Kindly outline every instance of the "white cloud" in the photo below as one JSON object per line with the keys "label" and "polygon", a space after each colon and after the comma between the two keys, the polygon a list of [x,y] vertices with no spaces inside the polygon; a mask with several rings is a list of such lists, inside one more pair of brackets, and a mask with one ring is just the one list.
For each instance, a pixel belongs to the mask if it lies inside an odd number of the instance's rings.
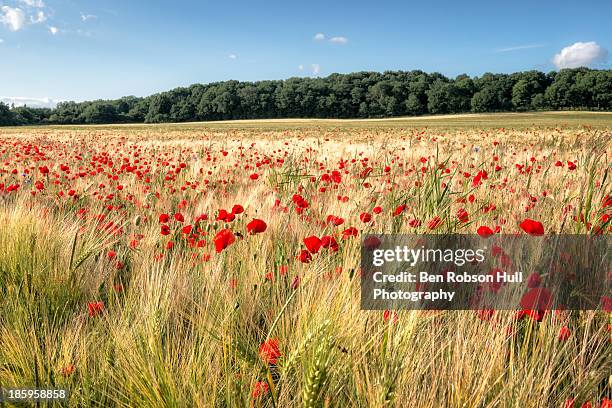
{"label": "white cloud", "polygon": [[546,44],[527,44],[523,45],[520,45],[503,48],[496,49],[495,52],[508,52],[527,49],[541,48],[546,46]]}
{"label": "white cloud", "polygon": [[553,61],[554,65],[559,69],[568,68],[575,68],[585,66],[589,66],[606,60],[609,52],[593,41],[589,42],[577,42],[562,49],[559,53],[554,56]]}
{"label": "white cloud", "polygon": [[58,28],[54,26],[50,26],[49,28],[49,32],[53,35],[56,35],[59,31],[59,29]]}
{"label": "white cloud", "polygon": [[298,70],[302,71],[304,70],[304,66],[301,64],[299,65],[298,66]]}
{"label": "white cloud", "polygon": [[321,69],[319,64],[311,64],[312,72],[314,75],[318,75],[320,73]]}
{"label": "white cloud", "polygon": [[4,41],[5,40],[0,38],[0,43],[1,45]]}
{"label": "white cloud", "polygon": [[36,98],[20,97],[16,97],[0,96],[0,101],[8,105],[14,104],[17,106],[22,106],[26,105],[30,107],[45,107],[54,108],[59,101],[47,97],[43,98]]}
{"label": "white cloud", "polygon": [[237,59],[237,55],[233,54],[229,54],[228,57],[228,58],[233,60]]}
{"label": "white cloud", "polygon": [[45,14],[42,10],[38,10],[35,15],[31,15],[30,18],[30,20],[32,24],[36,24],[41,23],[47,20],[47,16]]}
{"label": "white cloud", "polygon": [[25,24],[25,14],[22,9],[18,8],[14,8],[7,6],[2,6],[0,9],[0,22],[8,27],[12,31],[17,31],[21,29]]}
{"label": "white cloud", "polygon": [[20,2],[24,3],[26,6],[34,8],[44,8],[45,6],[44,2],[41,0],[20,0]]}
{"label": "white cloud", "polygon": [[335,36],[337,37],[333,37],[328,40],[332,43],[339,44],[345,45],[344,44],[348,43],[348,38],[347,38],[343,36]]}
{"label": "white cloud", "polygon": [[84,23],[85,22],[89,20],[92,20],[97,18],[97,16],[92,14],[85,14],[82,12],[80,13],[81,19]]}
{"label": "white cloud", "polygon": [[317,41],[321,41],[325,39],[325,35],[322,33],[318,33],[312,38]]}

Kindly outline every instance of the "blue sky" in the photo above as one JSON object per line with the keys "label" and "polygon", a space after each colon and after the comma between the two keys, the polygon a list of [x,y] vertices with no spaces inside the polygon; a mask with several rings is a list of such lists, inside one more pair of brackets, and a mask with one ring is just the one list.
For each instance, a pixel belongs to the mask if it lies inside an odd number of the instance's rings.
{"label": "blue sky", "polygon": [[479,75],[485,72],[510,72],[533,69],[548,71],[564,66],[583,65],[610,68],[607,52],[612,46],[612,1],[568,1],[423,1],[232,1],[48,0],[0,0],[0,97],[49,98],[56,100],[78,100],[119,97],[125,95],[142,96],[179,86],[230,79],[247,80],[280,79],[295,76],[325,76],[335,72],[345,73],[364,70],[412,70],[437,71],[449,76],[465,73]]}

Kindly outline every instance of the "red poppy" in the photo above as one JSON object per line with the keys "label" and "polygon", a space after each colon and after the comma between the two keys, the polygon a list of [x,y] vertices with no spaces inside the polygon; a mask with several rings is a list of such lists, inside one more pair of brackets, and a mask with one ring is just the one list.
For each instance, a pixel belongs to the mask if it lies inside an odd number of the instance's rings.
{"label": "red poppy", "polygon": [[184,222],[184,216],[179,212],[180,213],[175,213],[174,216],[173,216],[176,221],[180,222]]}
{"label": "red poppy", "polygon": [[164,224],[164,225],[161,226],[161,235],[169,235],[170,233],[170,228],[169,226]]}
{"label": "red poppy", "polygon": [[353,227],[348,227],[350,228],[345,229],[342,234],[343,234],[342,239],[348,239],[352,237],[357,237],[358,233],[358,232],[357,228]]}
{"label": "red poppy", "polygon": [[263,362],[267,364],[276,364],[278,359],[281,355],[279,348],[279,343],[278,339],[269,339],[262,344],[259,348],[259,355]]}
{"label": "red poppy", "polygon": [[89,317],[94,317],[98,316],[102,314],[104,309],[104,303],[102,302],[89,302],[88,305]]}
{"label": "red poppy", "polygon": [[522,297],[520,301],[520,306],[522,309],[537,310],[546,310],[550,308],[552,300],[550,292],[546,288],[540,287],[535,288],[530,288]]}
{"label": "red poppy", "polygon": [[421,225],[421,221],[417,219],[411,219],[408,224],[410,225],[408,226],[415,228],[420,226]]}
{"label": "red poppy", "polygon": [[398,319],[398,316],[396,311],[392,311],[387,309],[383,312],[383,319],[385,322],[389,322],[389,321],[393,323],[397,323]]}
{"label": "red poppy", "polygon": [[400,205],[394,210],[393,215],[393,216],[397,216],[399,215],[405,210],[406,206],[407,205]]}
{"label": "red poppy", "polygon": [[494,234],[494,231],[490,228],[486,226],[480,226],[477,230],[477,234],[482,237],[484,238],[488,238],[490,236]]}
{"label": "red poppy", "polygon": [[536,272],[533,272],[528,278],[528,280],[527,284],[529,288],[535,288],[540,286],[541,284],[541,279],[540,275]]}
{"label": "red poppy", "polygon": [[334,252],[338,251],[339,247],[337,242],[335,238],[331,236],[323,236],[321,240],[321,244],[323,248],[327,248]]}
{"label": "red poppy", "polygon": [[522,230],[528,234],[534,236],[540,236],[544,234],[544,229],[543,225],[539,222],[528,218],[524,219],[519,225]]}
{"label": "red poppy", "polygon": [[371,221],[372,217],[371,214],[364,212],[360,214],[360,219],[363,223],[367,223]]}
{"label": "red poppy", "polygon": [[322,243],[320,239],[315,236],[311,236],[306,238],[303,241],[306,247],[310,253],[315,254],[320,250]]}
{"label": "red poppy", "polygon": [[364,247],[368,250],[372,250],[379,247],[382,242],[381,241],[378,237],[374,236],[369,236],[364,239],[363,243]]}
{"label": "red poppy", "polygon": [[68,365],[64,367],[61,369],[61,373],[63,377],[68,377],[73,374],[74,370],[75,372],[75,368],[74,364],[68,364]]}
{"label": "red poppy", "polygon": [[224,229],[219,231],[214,238],[215,249],[218,254],[224,249],[231,245],[231,244],[235,242],[235,237],[232,231],[228,229]]}
{"label": "red poppy", "polygon": [[269,384],[265,381],[260,381],[256,382],[252,393],[252,397],[255,398],[255,399],[265,395],[269,392]]}
{"label": "red poppy", "polygon": [[344,223],[344,219],[341,217],[340,217],[333,215],[328,215],[326,219],[327,224],[328,223],[331,223],[336,226],[338,226]]}
{"label": "red poppy", "polygon": [[432,230],[435,229],[442,224],[442,221],[440,217],[438,216],[436,216],[428,222],[427,227]]}
{"label": "red poppy", "polygon": [[251,234],[261,233],[267,230],[267,225],[263,220],[259,219],[253,219],[252,221],[247,224],[247,231],[250,235]]}
{"label": "red poppy", "polygon": [[311,253],[306,250],[302,249],[304,250],[301,250],[297,257],[297,259],[301,261],[303,263],[308,263],[312,260],[312,256]]}
{"label": "red poppy", "polygon": [[467,211],[463,208],[460,208],[457,212],[457,217],[460,222],[465,223],[469,221],[469,215]]}
{"label": "red poppy", "polygon": [[571,336],[571,332],[567,326],[562,326],[559,332],[558,339],[561,341],[566,341]]}
{"label": "red poppy", "polygon": [[244,210],[243,206],[237,204],[232,207],[232,214],[238,215],[244,212]]}

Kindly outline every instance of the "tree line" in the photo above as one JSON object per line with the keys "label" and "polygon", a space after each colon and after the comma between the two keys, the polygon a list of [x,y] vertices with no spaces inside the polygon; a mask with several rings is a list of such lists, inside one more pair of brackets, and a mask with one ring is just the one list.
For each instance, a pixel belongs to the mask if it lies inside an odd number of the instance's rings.
{"label": "tree line", "polygon": [[487,73],[479,77],[460,75],[453,79],[438,73],[428,73],[418,70],[411,71],[361,72],[346,74],[333,74],[323,78],[296,77],[283,80],[269,80],[254,82],[242,82],[234,80],[182,87],[142,98],[130,96],[114,100],[100,100],[81,102],[61,102],[54,109],[8,106],[0,102],[0,125],[59,124],[153,123],[244,119],[303,118],[377,118],[412,115],[475,112],[491,112],[576,109],[612,111],[612,70],[594,70],[586,68],[576,68],[547,73],[532,71],[504,74]]}

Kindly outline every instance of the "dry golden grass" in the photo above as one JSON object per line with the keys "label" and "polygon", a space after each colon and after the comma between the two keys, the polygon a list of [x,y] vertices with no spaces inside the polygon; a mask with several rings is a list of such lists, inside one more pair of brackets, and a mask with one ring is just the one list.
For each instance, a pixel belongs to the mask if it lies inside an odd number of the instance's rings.
{"label": "dry golden grass", "polygon": [[[399,127],[246,129],[162,127],[60,128],[11,129],[2,131],[0,184],[0,384],[5,387],[30,386],[67,388],[71,393],[70,406],[186,407],[191,406],[271,406],[562,407],[568,398],[600,404],[604,397],[611,397],[612,364],[608,313],[599,312],[548,313],[541,322],[517,320],[512,312],[499,312],[490,320],[480,320],[474,312],[429,312],[401,311],[385,315],[359,309],[359,237],[342,239],[342,230],[355,225],[360,234],[371,232],[428,232],[427,222],[438,215],[443,221],[435,232],[474,233],[481,224],[512,234],[525,216],[543,222],[547,233],[610,233],[610,207],[602,204],[610,192],[611,127],[605,124],[597,127],[550,127],[416,129]],[[318,253],[309,264],[296,259],[306,236],[335,235],[340,250]],[[224,227],[242,235],[218,254],[212,240]],[[269,339],[277,339],[280,355],[274,365],[261,356],[260,346]],[[215,219],[220,208],[230,211],[236,203],[246,210],[230,222]],[[248,235],[245,225],[254,218],[266,221],[266,232]],[[380,205],[384,211],[365,225],[358,216]],[[169,213],[170,235],[161,235],[158,216]],[[299,215],[291,196],[300,194],[310,205]],[[322,174],[341,169],[340,183],[321,181]],[[478,170],[487,170],[488,178],[475,188],[470,182]],[[330,213],[346,220],[339,227],[324,223]],[[471,214],[467,224],[457,221],[457,209],[464,208]],[[569,326],[572,335],[564,342],[557,337],[561,326]],[[407,204],[406,212],[396,218],[391,213],[400,204]],[[176,211],[185,215],[183,224],[171,218]],[[183,225],[195,225],[191,234],[181,233]],[[408,224],[413,218],[423,222],[416,229]],[[103,302],[101,310],[87,308],[95,302]],[[373,168],[366,177],[360,177],[367,167]],[[209,220],[194,222],[203,213]]]}

